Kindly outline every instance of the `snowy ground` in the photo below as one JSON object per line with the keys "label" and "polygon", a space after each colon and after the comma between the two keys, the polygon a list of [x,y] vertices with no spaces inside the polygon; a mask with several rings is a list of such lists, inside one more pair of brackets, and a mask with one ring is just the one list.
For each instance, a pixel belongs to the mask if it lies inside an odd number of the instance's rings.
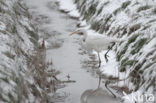
{"label": "snowy ground", "polygon": [[[97,75],[93,75],[96,73],[97,68],[92,68],[95,66],[88,66],[89,62],[89,56],[86,54],[81,50],[81,46],[79,44],[79,37],[77,36],[70,37],[69,34],[76,29],[76,27],[77,21],[72,19],[67,15],[65,13],[61,13],[57,8],[57,4],[55,1],[49,0],[27,0],[31,8],[31,11],[35,14],[37,14],[44,15],[48,21],[46,24],[41,25],[40,29],[41,28],[49,34],[48,37],[44,36],[42,37],[46,40],[48,48],[47,53],[47,61],[52,61],[56,69],[61,71],[61,74],[59,78],[63,80],[67,80],[66,76],[69,74],[71,78],[69,78],[76,81],[76,83],[73,83],[69,84],[64,88],[58,91],[59,92],[64,92],[68,94],[69,95],[66,101],[60,101],[58,102],[65,103],[80,103],[80,98],[82,93],[87,90],[92,89],[94,90],[97,89],[98,81]],[[109,74],[116,76],[117,69],[116,68],[115,55],[114,57],[113,52],[112,52],[108,55],[110,56],[109,61],[110,62],[106,64],[104,59],[103,57],[103,53],[101,53],[101,57],[103,62],[101,69],[106,74],[111,75]],[[61,9],[65,10],[71,16],[77,17],[80,15],[79,14],[76,10],[75,5],[70,8],[67,8],[71,6],[67,1],[66,3],[61,0],[60,5]],[[117,100],[107,93],[99,93],[100,95],[95,98],[94,99],[94,103],[100,103],[104,103],[99,101],[97,102],[97,98],[101,98],[103,100],[101,101],[106,101],[109,103],[118,103]],[[104,87],[104,84],[102,84],[102,87]],[[108,92],[105,90],[104,88],[104,92]],[[69,0],[70,4],[72,2]],[[53,44],[55,43],[56,45]],[[96,64],[95,67],[97,66]],[[93,102],[88,102],[91,103]]]}

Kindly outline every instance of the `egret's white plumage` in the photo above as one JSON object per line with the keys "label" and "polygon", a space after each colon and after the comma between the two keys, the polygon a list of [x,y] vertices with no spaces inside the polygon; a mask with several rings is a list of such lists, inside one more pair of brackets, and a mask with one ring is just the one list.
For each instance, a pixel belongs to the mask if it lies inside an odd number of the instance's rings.
{"label": "egret's white plumage", "polygon": [[88,33],[85,29],[79,29],[77,30],[70,35],[75,34],[76,34],[76,33],[80,35],[83,35],[81,39],[80,40],[82,45],[88,50],[94,50],[98,53],[99,61],[99,67],[101,63],[101,61],[99,56],[99,52],[103,51],[101,50],[106,50],[110,49],[109,47],[113,44],[118,43],[116,42],[120,42],[120,41],[119,39],[106,36],[99,34],[95,32]]}
{"label": "egret's white plumage", "polygon": [[94,35],[90,34],[92,35],[86,35],[88,36],[84,39],[84,43],[89,47],[87,48],[90,48],[98,52],[101,52],[103,50],[107,50],[108,49],[108,45],[109,47],[111,43],[114,42],[118,42],[118,40],[113,38],[110,38],[106,36],[100,35]]}

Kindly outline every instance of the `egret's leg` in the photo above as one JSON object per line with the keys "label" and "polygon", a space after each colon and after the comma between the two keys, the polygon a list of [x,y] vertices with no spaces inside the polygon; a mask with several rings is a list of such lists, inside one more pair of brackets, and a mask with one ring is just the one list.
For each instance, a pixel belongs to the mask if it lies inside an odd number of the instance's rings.
{"label": "egret's leg", "polygon": [[108,61],[108,56],[109,58],[108,54],[109,50],[110,52],[110,48],[105,54],[105,59],[107,63]]}
{"label": "egret's leg", "polygon": [[112,94],[115,99],[116,97],[116,96],[108,87],[108,86],[110,83],[111,82],[107,80],[105,83],[105,86],[108,91]]}
{"label": "egret's leg", "polygon": [[99,75],[99,81],[98,88],[100,88],[101,80],[101,75]]}
{"label": "egret's leg", "polygon": [[99,67],[101,66],[101,61],[100,56],[98,51],[99,64],[98,68]]}
{"label": "egret's leg", "polygon": [[108,58],[106,58],[110,56],[107,55],[110,50],[112,50],[113,46],[114,48],[115,42],[112,42],[111,48],[110,46],[108,50],[105,54],[105,58],[106,62],[108,62]]}

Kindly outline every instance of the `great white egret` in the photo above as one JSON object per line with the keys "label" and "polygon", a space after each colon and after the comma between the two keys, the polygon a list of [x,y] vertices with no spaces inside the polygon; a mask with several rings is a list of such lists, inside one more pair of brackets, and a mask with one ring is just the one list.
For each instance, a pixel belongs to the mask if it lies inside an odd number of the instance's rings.
{"label": "great white egret", "polygon": [[107,55],[108,53],[112,48],[115,44],[116,42],[120,42],[120,41],[119,39],[110,37],[96,33],[94,34],[95,33],[88,34],[86,30],[87,29],[80,28],[78,29],[70,34],[70,35],[77,34],[81,35],[83,36],[81,40],[82,44],[83,44],[90,50],[95,50],[97,52],[99,60],[99,68],[101,65],[101,61],[99,53],[103,50],[108,50],[105,55],[106,62],[108,62],[108,55]]}

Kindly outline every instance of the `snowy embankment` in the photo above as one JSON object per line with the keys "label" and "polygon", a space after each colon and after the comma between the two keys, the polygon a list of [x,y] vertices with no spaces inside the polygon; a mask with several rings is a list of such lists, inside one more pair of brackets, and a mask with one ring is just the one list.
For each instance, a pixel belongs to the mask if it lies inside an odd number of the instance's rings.
{"label": "snowy embankment", "polygon": [[[8,102],[11,103],[32,103],[36,102],[41,103],[45,103],[45,101],[52,101],[52,96],[53,96],[51,80],[50,76],[52,75],[50,71],[45,70],[44,57],[45,53],[43,49],[39,49],[38,41],[39,37],[38,35],[38,31],[35,25],[33,25],[37,22],[33,21],[27,7],[24,2],[25,1],[19,0],[1,0],[0,3],[0,56],[1,54],[0,61],[0,103]],[[47,85],[49,84],[50,86]]]}
{"label": "snowy embankment", "polygon": [[71,17],[76,17],[77,19],[80,15],[80,14],[77,9],[76,7],[76,3],[75,5],[73,0],[56,0],[58,1],[60,6],[60,10],[64,10],[63,11],[68,13]]}
{"label": "snowy embankment", "polygon": [[[110,67],[111,69],[116,68],[118,68],[119,72],[119,80],[124,79],[124,81],[120,81],[118,84],[119,87],[128,87],[128,91],[129,93],[138,92],[141,94],[147,93],[151,93],[155,95],[156,89],[156,53],[156,28],[156,1],[154,0],[146,0],[148,1],[142,0],[131,0],[133,1],[127,0],[115,0],[117,1],[111,0],[77,0],[71,1],[73,0],[67,0],[68,2],[65,3],[61,0],[57,0],[60,1],[61,9],[65,9],[69,14],[73,12],[77,14],[77,10],[78,8],[81,22],[81,23],[89,25],[90,28],[104,35],[107,35],[113,37],[121,38],[123,41],[115,48],[116,54],[116,59],[118,62],[118,66],[112,68],[112,66]],[[76,10],[74,6],[76,3],[77,8]],[[75,3],[74,5],[72,4],[73,6],[70,5],[71,3]],[[115,62],[108,64],[111,65]],[[112,71],[111,76],[113,73]],[[65,4],[68,3],[69,2],[69,4]],[[132,103],[132,101],[129,102]],[[104,69],[106,68],[101,68]]]}

